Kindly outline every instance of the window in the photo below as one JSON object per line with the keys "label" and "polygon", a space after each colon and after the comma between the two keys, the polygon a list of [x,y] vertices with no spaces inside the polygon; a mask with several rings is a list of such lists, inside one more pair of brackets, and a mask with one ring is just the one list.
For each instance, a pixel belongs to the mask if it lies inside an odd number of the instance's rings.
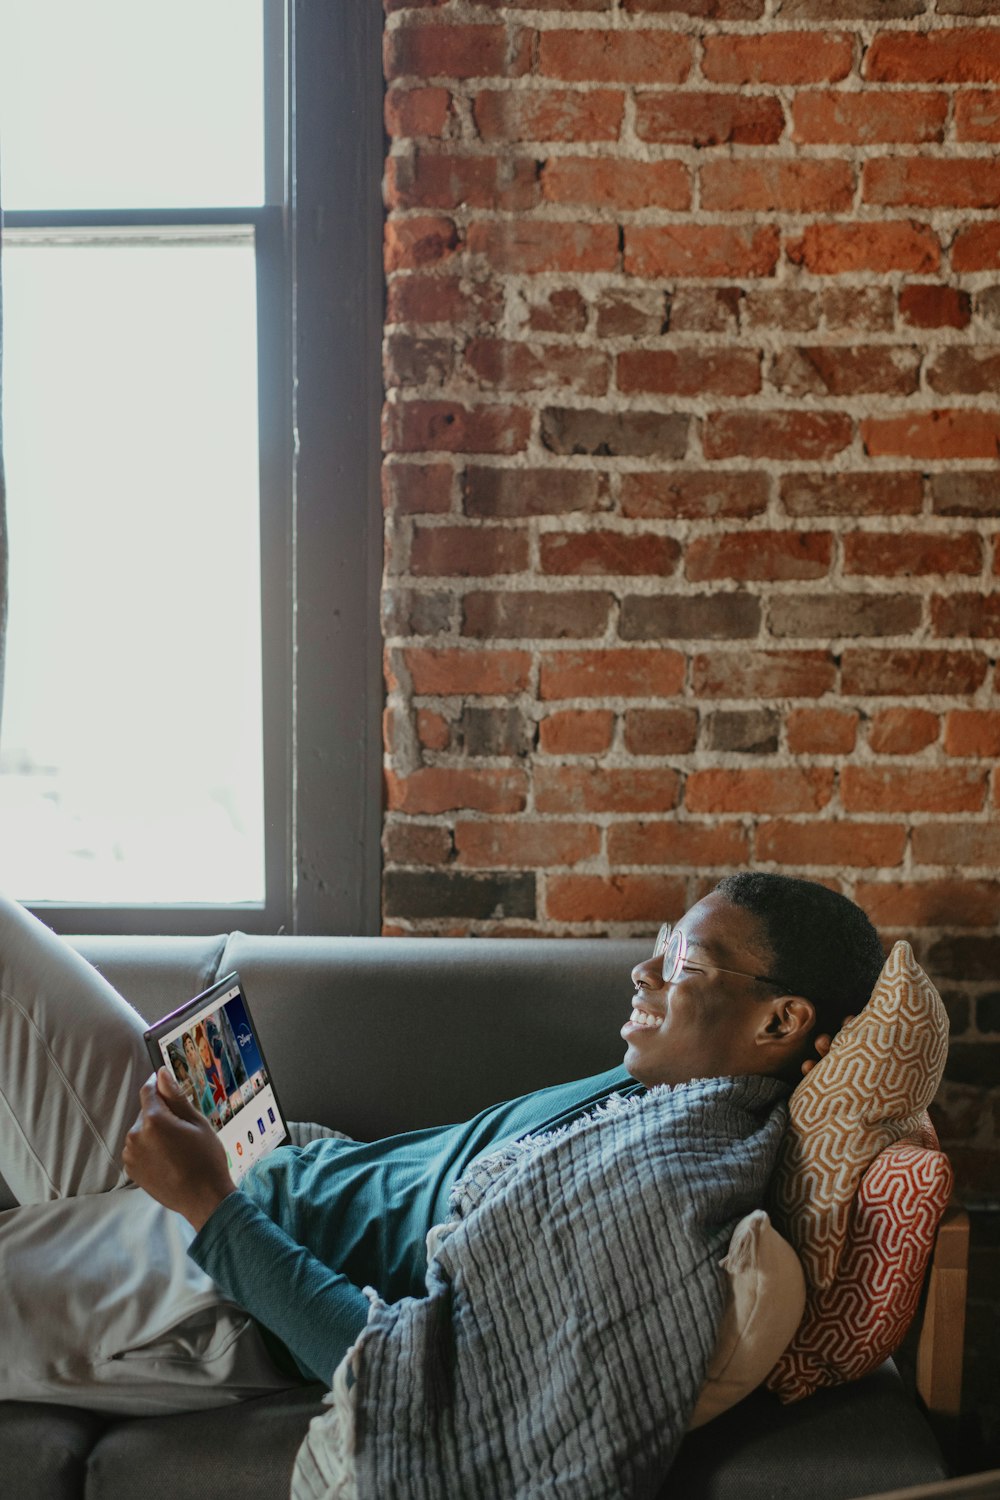
{"label": "window", "polygon": [[3,120],[5,369],[4,406],[11,568],[6,700],[0,745],[0,883],[62,931],[377,930],[380,809],[377,440],[379,326],[380,12],[376,7],[283,6],[272,0],[187,0],[153,10],[120,0],[80,7],[72,0],[0,0]]}

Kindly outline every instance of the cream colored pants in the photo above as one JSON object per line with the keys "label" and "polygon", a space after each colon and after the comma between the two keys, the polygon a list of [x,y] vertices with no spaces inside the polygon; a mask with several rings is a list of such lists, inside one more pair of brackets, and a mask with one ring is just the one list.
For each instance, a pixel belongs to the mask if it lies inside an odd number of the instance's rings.
{"label": "cream colored pants", "polygon": [[256,1326],[185,1254],[195,1233],[183,1219],[126,1182],[119,1162],[126,1134],[139,1112],[139,1089],[152,1070],[143,1040],[145,1022],[89,964],[22,908],[0,896],[0,1248],[0,1399],[51,1402],[135,1415],[218,1406],[289,1385],[268,1357]]}

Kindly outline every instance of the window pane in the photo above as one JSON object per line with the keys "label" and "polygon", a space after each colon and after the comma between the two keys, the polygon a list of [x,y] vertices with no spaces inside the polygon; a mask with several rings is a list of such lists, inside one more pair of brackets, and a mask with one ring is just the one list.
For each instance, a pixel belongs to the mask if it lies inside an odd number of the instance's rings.
{"label": "window pane", "polygon": [[261,0],[173,0],[159,5],[113,0],[0,0],[0,170],[5,210],[253,205],[263,202],[263,28]]}
{"label": "window pane", "polygon": [[4,424],[10,542],[10,614],[0,768],[0,888],[21,899],[120,903],[261,901],[264,895],[254,246],[250,229],[150,243],[133,233],[104,236],[106,243],[44,243],[41,233],[9,232],[4,245]]}

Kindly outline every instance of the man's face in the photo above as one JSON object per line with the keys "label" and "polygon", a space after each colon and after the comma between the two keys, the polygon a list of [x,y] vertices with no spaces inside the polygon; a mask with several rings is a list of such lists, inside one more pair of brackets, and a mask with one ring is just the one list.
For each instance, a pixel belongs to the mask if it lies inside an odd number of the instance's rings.
{"label": "man's face", "polygon": [[627,1045],[623,1066],[643,1085],[684,1082],[693,1078],[731,1076],[768,1071],[768,1064],[756,1038],[767,1020],[776,989],[744,975],[718,971],[711,965],[758,974],[767,973],[773,958],[758,922],[751,913],[713,893],[693,906],[678,925],[686,935],[688,951],[685,966],[671,985],[663,985],[661,957],[642,962],[631,973],[637,990],[632,1017],[620,1030]]}

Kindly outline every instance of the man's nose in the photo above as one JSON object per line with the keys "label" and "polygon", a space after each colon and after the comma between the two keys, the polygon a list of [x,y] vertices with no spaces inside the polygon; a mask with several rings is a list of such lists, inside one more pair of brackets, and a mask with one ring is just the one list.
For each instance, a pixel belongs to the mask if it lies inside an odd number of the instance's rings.
{"label": "man's nose", "polygon": [[636,965],[631,972],[631,977],[636,989],[657,990],[665,987],[662,974],[663,963],[662,956],[650,958]]}

